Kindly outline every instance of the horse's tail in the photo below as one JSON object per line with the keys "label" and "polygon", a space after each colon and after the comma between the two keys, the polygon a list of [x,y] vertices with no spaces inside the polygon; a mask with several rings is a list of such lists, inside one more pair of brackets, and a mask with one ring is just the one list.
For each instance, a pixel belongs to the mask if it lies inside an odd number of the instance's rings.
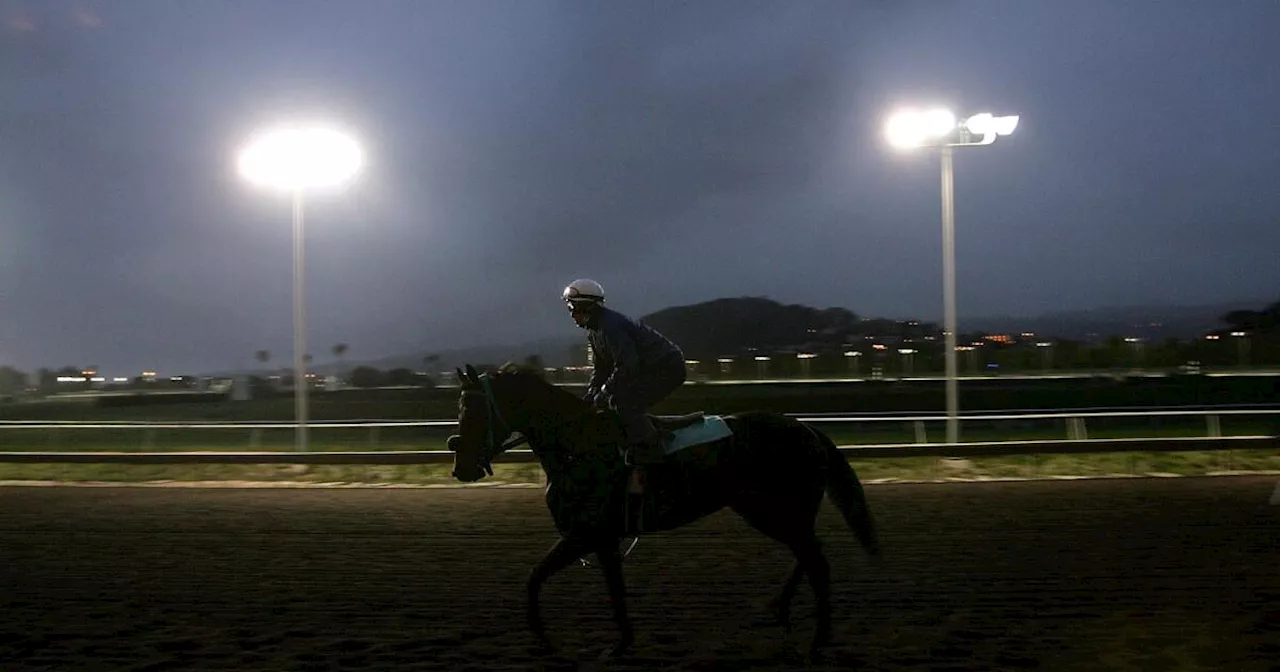
{"label": "horse's tail", "polygon": [[828,478],[825,491],[840,511],[846,522],[869,555],[879,559],[881,552],[876,526],[866,499],[864,490],[856,473],[834,442],[824,433],[812,427],[808,427],[822,445],[826,453]]}

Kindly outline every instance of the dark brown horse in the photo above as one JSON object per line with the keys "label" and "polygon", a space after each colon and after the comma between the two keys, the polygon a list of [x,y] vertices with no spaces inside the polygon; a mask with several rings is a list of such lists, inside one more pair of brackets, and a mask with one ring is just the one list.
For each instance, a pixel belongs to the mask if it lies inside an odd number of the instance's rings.
{"label": "dark brown horse", "polygon": [[[490,462],[509,446],[502,443],[515,431],[524,436],[548,477],[547,503],[561,537],[531,573],[527,585],[528,625],[542,644],[551,649],[538,607],[541,586],[550,576],[588,554],[595,553],[605,576],[621,641],[608,653],[619,656],[632,643],[633,633],[626,609],[620,542],[627,532],[624,512],[629,471],[617,448],[621,430],[615,414],[595,412],[574,394],[548,383],[535,371],[509,365],[481,376],[469,365],[458,374],[461,387],[459,433],[448,442],[455,454],[454,478],[472,483],[491,473]],[[759,531],[786,545],[797,558],[793,569],[771,604],[772,615],[788,627],[789,605],[802,577],[807,576],[814,592],[817,619],[813,649],[830,639],[829,565],[815,534],[815,518],[824,493],[828,494],[868,553],[878,559],[879,544],[862,486],[850,465],[828,436],[789,417],[767,413],[746,413],[724,417],[732,436],[667,456],[666,464],[647,467],[649,490],[663,502],[653,531],[677,528],[728,506]]]}

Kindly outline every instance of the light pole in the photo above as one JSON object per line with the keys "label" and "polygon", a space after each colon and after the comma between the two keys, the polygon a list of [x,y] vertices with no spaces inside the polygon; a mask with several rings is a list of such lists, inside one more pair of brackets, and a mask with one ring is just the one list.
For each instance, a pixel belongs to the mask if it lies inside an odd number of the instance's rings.
{"label": "light pole", "polygon": [[307,388],[305,364],[306,342],[306,321],[304,291],[304,193],[308,191],[343,186],[358,172],[363,163],[362,151],[356,141],[349,136],[333,129],[313,126],[290,126],[273,129],[256,135],[240,151],[237,161],[238,170],[244,178],[253,183],[290,192],[292,199],[293,248],[293,325],[295,412],[297,424],[294,448],[302,453],[308,450],[307,416]]}
{"label": "light pole", "polygon": [[801,378],[808,379],[811,377],[811,360],[817,356],[813,353],[799,352],[796,356],[800,364],[801,370]]}
{"label": "light pole", "polygon": [[856,377],[859,373],[859,360],[862,355],[863,354],[859,351],[850,350],[843,353],[847,359],[849,371],[850,374]]}
{"label": "light pole", "polygon": [[1246,364],[1248,360],[1249,343],[1248,338],[1248,333],[1244,331],[1234,331],[1229,334],[1236,339],[1237,345],[1237,355],[1238,367],[1242,369],[1246,368]]}
{"label": "light pole", "polygon": [[1046,341],[1041,341],[1036,343],[1037,348],[1039,348],[1042,354],[1041,360],[1042,368],[1042,374],[1048,374],[1051,362],[1051,350],[1053,343]]}
{"label": "light pole", "polygon": [[762,355],[760,356],[755,356],[754,359],[757,363],[757,375],[758,379],[763,380],[767,377],[769,364],[771,357]]}
{"label": "light pole", "polygon": [[1019,116],[994,117],[991,113],[980,113],[958,121],[948,109],[934,109],[929,111],[905,110],[892,114],[885,127],[885,135],[890,144],[901,149],[925,147],[939,147],[941,156],[941,188],[943,255],[945,362],[947,419],[947,443],[959,442],[956,346],[956,316],[954,238],[954,204],[952,147],[982,146],[994,143],[997,137],[1011,134],[1018,124]]}
{"label": "light pole", "polygon": [[911,348],[900,348],[898,351],[902,361],[902,370],[900,378],[904,378],[913,374],[913,356],[917,351]]}
{"label": "light pole", "polygon": [[1143,364],[1143,342],[1141,338],[1137,337],[1127,337],[1123,340],[1132,346],[1134,357],[1133,370],[1140,371]]}

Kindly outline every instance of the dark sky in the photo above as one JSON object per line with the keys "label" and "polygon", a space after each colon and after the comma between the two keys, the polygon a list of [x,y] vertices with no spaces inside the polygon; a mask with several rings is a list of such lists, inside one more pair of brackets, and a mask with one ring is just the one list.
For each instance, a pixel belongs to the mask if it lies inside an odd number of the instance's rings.
{"label": "dark sky", "polygon": [[194,372],[245,366],[265,347],[282,363],[291,358],[291,230],[288,198],[246,183],[234,173],[235,150],[254,130],[282,119],[324,117],[358,130],[369,166],[348,190],[307,200],[309,348],[322,363],[334,343],[349,342],[354,359],[575,333],[558,295],[567,282],[583,275],[603,282],[615,307],[633,315],[722,297],[757,296],[878,316],[941,320],[941,243],[937,153],[897,154],[880,139],[884,116],[900,104],[943,103],[961,113],[1021,114],[1018,133],[991,146],[956,152],[958,292],[960,317],[1132,304],[1194,304],[1280,298],[1280,123],[1280,4],[1273,0],[1194,2],[1185,0],[676,2],[351,0],[347,1],[0,0],[0,363],[24,368],[98,364],[107,375]]}

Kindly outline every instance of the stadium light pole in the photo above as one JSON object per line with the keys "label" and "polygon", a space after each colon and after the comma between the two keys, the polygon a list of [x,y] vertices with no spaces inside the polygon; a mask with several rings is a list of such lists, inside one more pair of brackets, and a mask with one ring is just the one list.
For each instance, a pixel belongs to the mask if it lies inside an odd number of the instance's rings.
{"label": "stadium light pole", "polygon": [[953,148],[991,145],[998,137],[1012,134],[1020,120],[1018,116],[996,117],[989,113],[981,113],[959,120],[950,111],[943,109],[919,110],[909,109],[899,111],[890,116],[885,126],[885,136],[891,146],[900,149],[940,147],[943,254],[945,363],[947,420],[947,443],[959,442],[956,346],[956,319],[954,233]]}
{"label": "stadium light pole", "polygon": [[358,173],[363,163],[362,149],[350,135],[328,127],[299,125],[279,127],[262,132],[250,139],[238,154],[237,165],[240,175],[251,183],[288,192],[292,197],[293,251],[293,318],[295,415],[296,419],[295,450],[302,452],[308,451],[308,394],[305,365],[306,339],[306,321],[304,287],[304,194],[316,190],[337,188],[345,185]]}

